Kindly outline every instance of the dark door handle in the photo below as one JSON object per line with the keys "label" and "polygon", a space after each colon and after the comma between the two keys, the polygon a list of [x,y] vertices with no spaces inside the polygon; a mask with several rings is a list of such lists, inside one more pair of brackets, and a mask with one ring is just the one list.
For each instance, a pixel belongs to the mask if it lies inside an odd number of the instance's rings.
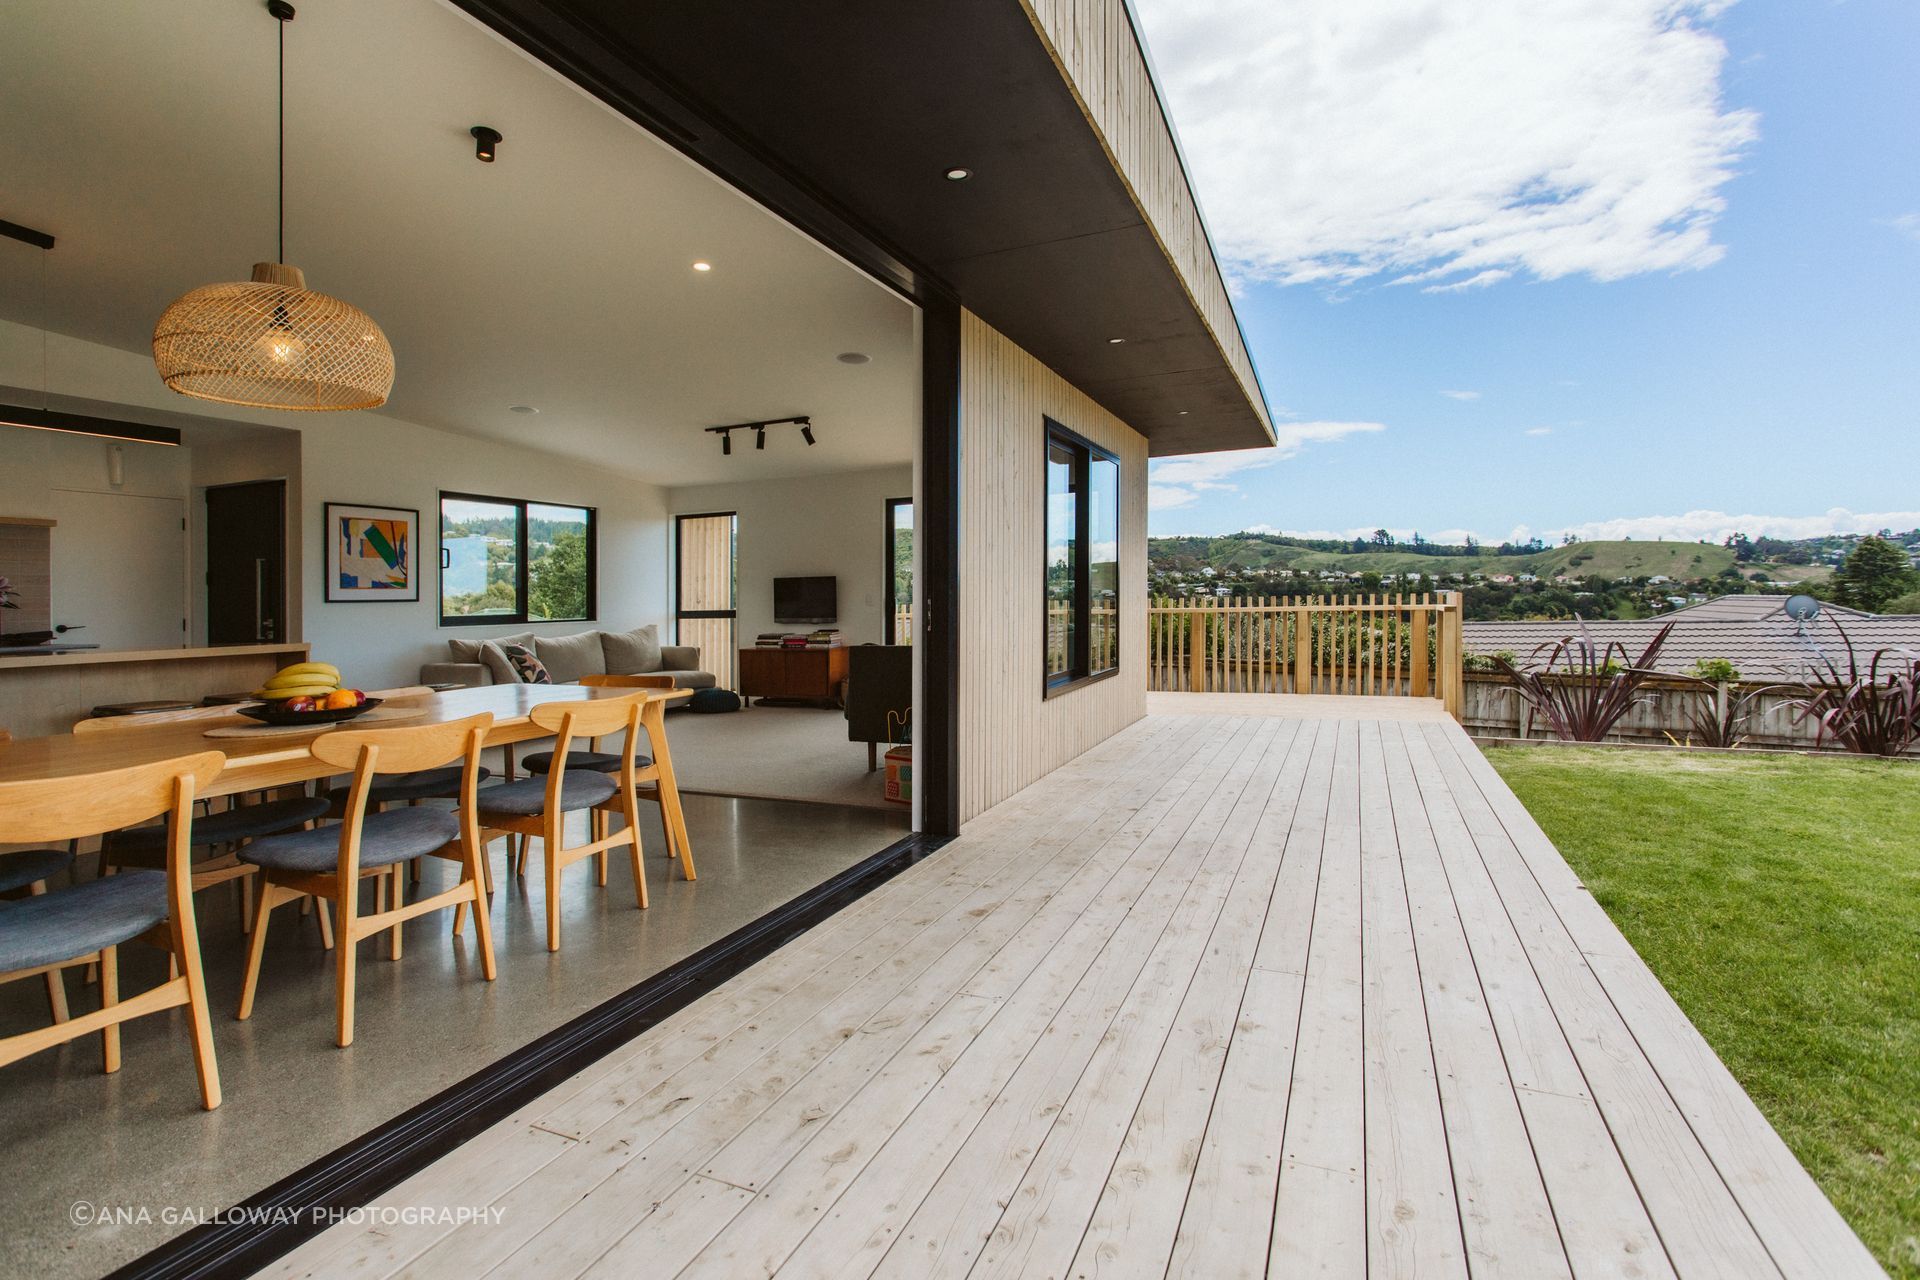
{"label": "dark door handle", "polygon": [[450,564],[451,556],[449,548],[442,547],[440,553],[441,559],[440,566],[443,571],[451,568]]}
{"label": "dark door handle", "polygon": [[80,629],[85,629],[85,624],[63,624],[54,626],[54,631],[61,634]]}

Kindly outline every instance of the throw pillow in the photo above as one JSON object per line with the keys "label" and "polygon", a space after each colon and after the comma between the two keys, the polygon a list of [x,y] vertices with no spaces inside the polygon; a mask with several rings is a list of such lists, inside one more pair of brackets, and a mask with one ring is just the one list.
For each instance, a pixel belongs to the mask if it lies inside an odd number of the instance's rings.
{"label": "throw pillow", "polygon": [[721,713],[741,710],[742,704],[740,697],[732,691],[718,688],[709,688],[696,691],[686,702],[687,710],[697,713]]}
{"label": "throw pillow", "polygon": [[448,638],[450,661],[458,663],[481,663],[485,661],[481,651],[486,644],[491,643],[498,645],[511,644],[529,645],[534,637],[529,633],[499,637],[492,640]]}
{"label": "throw pillow", "polygon": [[599,632],[589,631],[570,636],[556,637],[541,636],[536,638],[531,647],[555,683],[570,683],[579,681],[582,676],[605,674],[607,670]]}
{"label": "throw pillow", "polygon": [[479,644],[478,659],[488,670],[495,684],[520,684],[520,677],[512,662],[505,653],[500,642],[484,641]]}
{"label": "throw pillow", "polygon": [[605,632],[601,634],[606,672],[616,674],[642,674],[656,672],[662,669],[662,653],[656,625],[649,625],[624,633]]}
{"label": "throw pillow", "polygon": [[512,665],[520,682],[528,684],[552,684],[552,679],[547,669],[538,657],[526,647],[516,644],[508,644],[499,646]]}

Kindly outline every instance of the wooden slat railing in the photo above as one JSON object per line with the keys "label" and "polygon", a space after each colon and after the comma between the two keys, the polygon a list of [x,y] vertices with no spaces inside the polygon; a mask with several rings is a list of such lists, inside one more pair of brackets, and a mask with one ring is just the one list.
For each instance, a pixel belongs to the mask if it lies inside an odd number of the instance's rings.
{"label": "wooden slat railing", "polygon": [[1435,697],[1457,718],[1460,714],[1462,681],[1461,598],[1457,592],[1414,595],[1365,595],[1286,599],[1157,598],[1148,609],[1149,688],[1158,691],[1295,693]]}

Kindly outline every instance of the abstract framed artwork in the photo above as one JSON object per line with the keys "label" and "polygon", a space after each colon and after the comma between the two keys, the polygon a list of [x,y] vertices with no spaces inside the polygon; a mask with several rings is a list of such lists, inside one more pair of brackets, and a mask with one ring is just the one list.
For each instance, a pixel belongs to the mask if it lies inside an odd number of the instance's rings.
{"label": "abstract framed artwork", "polygon": [[328,602],[357,601],[419,601],[418,510],[329,503],[324,505],[325,598]]}

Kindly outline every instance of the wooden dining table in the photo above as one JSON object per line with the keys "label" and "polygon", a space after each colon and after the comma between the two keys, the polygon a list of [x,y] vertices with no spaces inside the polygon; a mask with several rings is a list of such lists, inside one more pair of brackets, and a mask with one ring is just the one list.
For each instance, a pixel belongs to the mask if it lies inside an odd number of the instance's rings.
{"label": "wooden dining table", "polygon": [[[208,730],[257,725],[253,720],[237,715],[130,727],[110,733],[64,734],[0,742],[0,782],[39,780],[90,774],[215,750],[227,755],[227,766],[200,794],[221,796],[305,782],[341,772],[311,755],[310,743],[328,729],[244,737],[208,736]],[[383,706],[420,712],[392,722],[395,728],[446,722],[490,711],[495,717],[485,744],[503,746],[552,736],[531,721],[530,711],[536,705],[627,696],[635,689],[515,684],[475,687],[388,699]],[[690,690],[647,690],[648,713],[691,696]],[[673,776],[664,732],[656,732],[649,746],[666,779]]]}

